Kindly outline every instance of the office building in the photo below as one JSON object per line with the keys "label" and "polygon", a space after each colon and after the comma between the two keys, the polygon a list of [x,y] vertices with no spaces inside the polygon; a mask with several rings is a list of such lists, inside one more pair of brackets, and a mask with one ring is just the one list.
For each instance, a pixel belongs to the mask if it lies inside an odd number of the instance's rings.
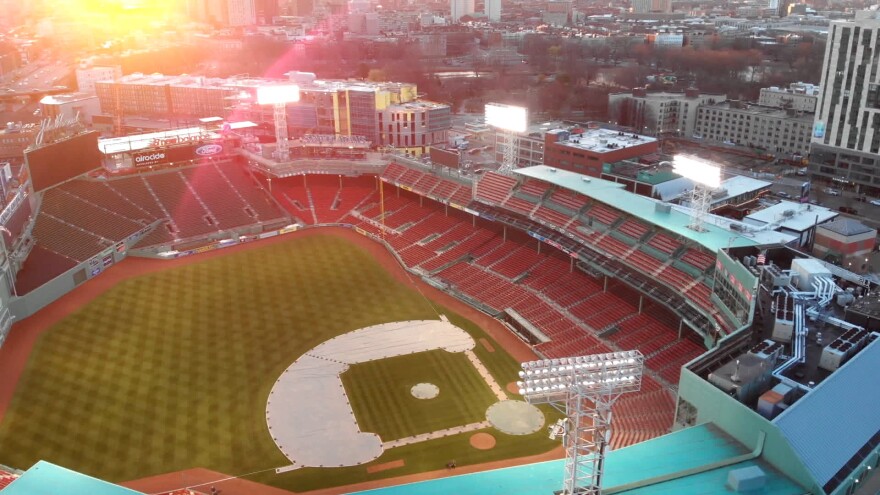
{"label": "office building", "polygon": [[752,147],[778,156],[797,157],[806,156],[809,151],[813,118],[812,114],[799,114],[792,110],[786,110],[734,101],[710,105],[702,105],[698,109],[694,135],[703,139],[720,143]]}
{"label": "office building", "polygon": [[485,0],[484,7],[484,12],[487,18],[491,22],[499,22],[501,19],[501,12],[502,8],[501,4],[501,0]]}
{"label": "office building", "polygon": [[823,67],[817,111],[813,128],[810,162],[810,171],[813,176],[842,184],[866,194],[877,195],[880,191],[880,95],[880,51],[877,47],[880,30],[880,11],[858,11],[853,21],[833,21],[830,26]]}
{"label": "office building", "polygon": [[[300,102],[288,105],[288,131],[294,136],[309,134],[361,136],[376,146],[393,146],[417,155],[426,152],[431,145],[446,143],[450,123],[450,106],[419,99],[416,85],[403,83],[377,83],[317,80],[313,74],[289,72],[288,77],[300,87]],[[235,114],[239,119],[273,123],[273,109],[269,106],[261,106],[253,103],[257,87],[278,82],[257,78],[208,78],[202,77],[131,74],[114,81],[100,81],[96,86],[102,112],[109,115],[170,120],[176,124],[194,123],[200,118]]]}
{"label": "office building", "polygon": [[78,91],[82,93],[92,94],[96,94],[95,83],[99,81],[113,80],[122,76],[121,66],[93,66],[89,63],[83,63],[77,68],[75,73],[76,77]]}
{"label": "office building", "polygon": [[652,137],[602,128],[592,125],[588,128],[556,129],[546,132],[544,136],[544,159],[545,165],[596,177],[600,176],[603,170],[603,164],[631,159],[658,152],[658,140]]}
{"label": "office building", "polygon": [[698,107],[701,105],[719,103],[727,100],[727,96],[720,94],[701,94],[697,89],[689,89],[682,93],[674,92],[649,92],[642,88],[637,88],[629,92],[609,94],[609,113],[612,121],[619,125],[633,128],[644,134],[654,136],[676,136],[693,137]]}
{"label": "office building", "polygon": [[98,97],[93,94],[81,93],[68,93],[70,94],[51,95],[47,95],[40,100],[40,105],[41,117],[46,118],[54,119],[61,114],[65,120],[71,120],[78,116],[80,122],[86,125],[91,126],[93,122],[93,117],[100,114],[100,107]]}
{"label": "office building", "polygon": [[228,16],[228,26],[234,27],[239,26],[250,26],[256,24],[256,11],[255,0],[227,0]]}
{"label": "office building", "polygon": [[761,89],[758,104],[771,107],[789,109],[804,112],[815,113],[820,87],[816,85],[799,82],[797,83],[791,83],[788,88],[770,87]]}
{"label": "office building", "polygon": [[450,0],[451,21],[454,23],[459,22],[462,17],[465,16],[472,15],[475,11],[475,4],[474,0]]}
{"label": "office building", "polygon": [[672,13],[672,4],[671,0],[632,0],[632,9],[633,13]]}

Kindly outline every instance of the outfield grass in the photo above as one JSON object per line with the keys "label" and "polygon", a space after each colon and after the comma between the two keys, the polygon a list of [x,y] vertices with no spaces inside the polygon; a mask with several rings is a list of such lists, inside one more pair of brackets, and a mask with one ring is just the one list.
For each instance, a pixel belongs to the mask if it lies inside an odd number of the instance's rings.
{"label": "outfield grass", "polygon": [[[341,377],[361,431],[377,433],[384,442],[448,428],[484,421],[487,408],[497,400],[483,379],[463,353],[452,353],[441,350],[436,350],[357,364],[350,367]],[[411,393],[411,386],[425,382],[439,386],[440,393],[436,398],[426,400],[415,398]]]}
{"label": "outfield grass", "polygon": [[[126,281],[55,325],[37,343],[0,430],[0,463],[25,469],[41,458],[104,479],[116,482],[200,466],[232,475],[279,467],[288,463],[269,436],[265,420],[266,399],[276,378],[300,355],[333,336],[371,325],[392,321],[437,318],[434,309],[420,294],[394,279],[362,249],[330,234],[291,238],[284,242],[227,255]],[[368,475],[363,467],[296,471],[279,476],[269,472],[256,476],[256,480],[295,490],[350,483],[440,467],[467,439],[466,435],[394,449],[375,462],[405,458],[406,468]],[[459,465],[541,452],[554,446],[542,431],[540,436],[500,438],[495,450],[456,453]],[[475,351],[502,385],[515,378],[517,363],[496,344],[492,354],[478,346]],[[472,323],[446,311],[451,320],[479,339],[486,335]]]}

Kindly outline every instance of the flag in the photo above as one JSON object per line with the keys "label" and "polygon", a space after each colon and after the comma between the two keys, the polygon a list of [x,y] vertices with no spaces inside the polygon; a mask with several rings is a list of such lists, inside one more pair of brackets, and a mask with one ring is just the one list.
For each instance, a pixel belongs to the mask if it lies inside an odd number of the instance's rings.
{"label": "flag", "polygon": [[757,264],[761,264],[762,265],[766,263],[766,259],[765,252],[761,252],[757,257]]}

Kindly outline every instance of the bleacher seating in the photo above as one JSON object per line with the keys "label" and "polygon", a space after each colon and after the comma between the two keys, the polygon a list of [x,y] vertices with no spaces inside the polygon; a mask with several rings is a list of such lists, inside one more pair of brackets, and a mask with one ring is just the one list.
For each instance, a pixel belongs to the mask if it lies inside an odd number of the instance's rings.
{"label": "bleacher seating", "polygon": [[40,212],[37,217],[33,232],[37,244],[55,253],[77,261],[85,261],[107,248],[110,244],[94,234],[73,226],[49,214]]}
{"label": "bleacher seating", "polygon": [[519,192],[523,193],[536,198],[541,198],[547,191],[551,187],[549,183],[531,179],[526,179],[519,189]]}
{"label": "bleacher seating", "polygon": [[542,221],[548,224],[563,228],[567,227],[569,223],[573,222],[574,217],[561,213],[542,204],[534,211],[533,215],[535,219]]}
{"label": "bleacher seating", "polygon": [[686,263],[699,269],[704,271],[713,266],[715,262],[715,256],[700,250],[689,248],[685,252],[680,259]]}
{"label": "bleacher seating", "polygon": [[504,204],[504,207],[508,209],[524,215],[528,216],[531,212],[536,206],[536,204],[531,202],[514,196],[509,198]]}
{"label": "bleacher seating", "polygon": [[593,205],[586,214],[595,220],[610,226],[620,217],[620,214],[607,207],[600,205]]}
{"label": "bleacher seating", "polygon": [[650,275],[652,275],[664,265],[661,262],[655,258],[648,255],[638,250],[634,250],[626,259],[627,263],[644,272]]}
{"label": "bleacher seating", "polygon": [[682,245],[667,235],[661,233],[657,233],[649,240],[648,245],[665,253],[671,255]]}
{"label": "bleacher seating", "polygon": [[486,172],[484,176],[478,181],[476,190],[477,198],[497,205],[503,204],[505,200],[509,197],[513,188],[516,184],[516,179],[493,172]]}
{"label": "bleacher seating", "polygon": [[549,198],[550,201],[564,207],[571,209],[573,213],[577,212],[586,204],[587,200],[585,197],[577,193],[563,189],[557,189],[552,192]]}
{"label": "bleacher seating", "polygon": [[632,219],[628,219],[616,229],[632,238],[638,240],[648,232],[648,227],[636,220]]}

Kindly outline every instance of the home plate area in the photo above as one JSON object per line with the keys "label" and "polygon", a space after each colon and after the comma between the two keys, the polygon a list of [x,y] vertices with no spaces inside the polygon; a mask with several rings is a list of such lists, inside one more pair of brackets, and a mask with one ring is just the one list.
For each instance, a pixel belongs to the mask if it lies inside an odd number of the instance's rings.
{"label": "home plate area", "polygon": [[[502,434],[529,434],[543,427],[544,415],[536,408],[522,401],[511,401],[474,353],[475,341],[468,333],[441,316],[439,320],[421,320],[387,323],[364,328],[341,335],[324,342],[298,358],[277,379],[269,395],[266,411],[267,424],[274,441],[292,464],[276,470],[284,472],[304,467],[335,467],[359,465],[375,460],[387,449],[426,441],[436,438],[494,427]],[[479,382],[485,381],[485,390],[480,390],[489,407],[481,420],[448,427],[397,438],[391,432],[376,425],[375,430],[390,438],[383,438],[375,432],[363,431],[357,420],[342,375],[356,365],[382,365],[382,360],[438,351],[462,355],[449,357],[460,358],[464,366],[472,366],[473,370],[466,370]],[[377,386],[390,388],[379,392],[394,396],[399,385],[405,386],[402,396],[423,406],[430,406],[432,402],[455,399],[455,388],[422,380],[408,384],[384,383],[380,379],[368,384],[372,393]],[[410,357],[421,359],[423,355]]]}

